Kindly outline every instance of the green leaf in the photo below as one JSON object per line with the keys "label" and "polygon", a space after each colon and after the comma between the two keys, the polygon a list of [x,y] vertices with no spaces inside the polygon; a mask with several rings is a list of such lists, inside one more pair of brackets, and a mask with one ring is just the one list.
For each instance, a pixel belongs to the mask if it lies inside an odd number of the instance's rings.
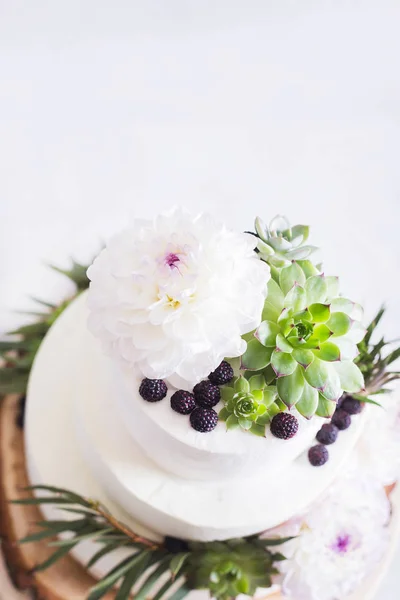
{"label": "green leaf", "polygon": [[275,402],[277,393],[276,390],[275,386],[270,386],[266,388],[265,388],[263,392],[263,399],[262,401],[264,405],[268,408],[269,407]]}
{"label": "green leaf", "polygon": [[297,366],[295,370],[291,375],[280,377],[277,381],[277,390],[280,398],[289,408],[296,404],[302,394],[304,386],[304,379],[301,366]]}
{"label": "green leaf", "polygon": [[375,317],[370,324],[367,329],[367,332],[365,338],[365,343],[368,344],[374,331],[381,320],[383,316],[385,311],[385,307],[382,306]]}
{"label": "green leaf", "polygon": [[[182,600],[185,596],[189,594],[190,590],[183,581],[181,585],[169,598],[169,600]],[[155,596],[152,600],[157,600]]]}
{"label": "green leaf", "polygon": [[339,377],[341,386],[344,391],[352,393],[353,392],[358,392],[364,388],[364,380],[362,374],[360,370],[353,362],[349,361],[344,361],[335,363],[334,367]]}
{"label": "green leaf", "polygon": [[307,305],[307,298],[306,293],[304,288],[297,284],[294,285],[289,291],[286,295],[284,301],[284,307],[289,308],[296,312],[301,311],[305,309]]}
{"label": "green leaf", "polygon": [[275,322],[278,318],[280,313],[280,309],[279,309],[267,300],[266,300],[264,304],[264,306],[262,314],[262,321],[266,320]]}
{"label": "green leaf", "polygon": [[238,420],[240,427],[245,430],[249,430],[252,426],[253,421],[249,420],[242,417],[239,417]]}
{"label": "green leaf", "polygon": [[255,336],[263,346],[268,347],[276,347],[276,338],[280,331],[280,327],[275,323],[271,321],[263,321],[259,326],[256,331]]}
{"label": "green leaf", "polygon": [[127,541],[120,540],[122,541],[117,541],[111,544],[105,545],[101,548],[91,557],[86,566],[87,569],[89,569],[104,556],[118,548],[125,546],[129,542]]}
{"label": "green leaf", "polygon": [[264,546],[270,547],[279,546],[295,539],[294,535],[293,537],[271,538],[259,538],[258,542],[259,542]]}
{"label": "green leaf", "polygon": [[280,313],[283,307],[284,297],[285,295],[277,283],[272,278],[268,281],[267,288],[267,292],[266,301],[273,305]]}
{"label": "green leaf", "polygon": [[292,355],[295,360],[306,369],[313,361],[314,359],[314,354],[311,350],[298,348],[293,351]]}
{"label": "green leaf", "polygon": [[244,575],[242,575],[242,576],[239,580],[236,585],[239,592],[243,594],[248,594],[250,585],[248,577]]}
{"label": "green leaf", "polygon": [[57,562],[69,553],[71,549],[76,543],[72,540],[68,546],[64,546],[55,551],[48,559],[36,566],[33,570],[34,572],[43,571],[47,569]]}
{"label": "green leaf", "polygon": [[271,363],[278,377],[287,375],[291,375],[296,368],[297,364],[293,357],[288,353],[282,352],[275,350],[272,354]]}
{"label": "green leaf", "polygon": [[166,582],[163,585],[153,597],[152,600],[161,600],[163,597],[169,590],[173,584],[173,580],[171,579]]}
{"label": "green leaf", "polygon": [[225,407],[219,411],[218,416],[220,421],[226,421],[229,417],[231,413],[230,414],[229,410]]}
{"label": "green leaf", "polygon": [[179,572],[190,555],[190,553],[188,552],[180,552],[182,553],[175,554],[171,560],[170,563],[170,569],[172,573],[173,577],[176,577]]}
{"label": "green leaf", "polygon": [[98,600],[103,597],[104,597],[107,592],[138,563],[143,561],[148,555],[149,551],[144,551],[142,552],[138,552],[132,559],[132,556],[126,559],[114,568],[101,580],[94,586],[92,587],[86,600]]}
{"label": "green leaf", "polygon": [[293,347],[291,345],[284,336],[280,333],[277,335],[276,342],[276,346],[279,351],[284,352],[290,353],[293,351]]}
{"label": "green leaf", "polygon": [[327,292],[326,296],[328,300],[329,299],[337,297],[339,292],[339,278],[336,276],[327,276],[325,277],[325,281],[327,288]]}
{"label": "green leaf", "polygon": [[333,312],[330,317],[326,324],[328,328],[332,331],[335,336],[342,336],[346,334],[350,330],[351,324],[351,320],[349,316],[345,313],[341,312]]}
{"label": "green leaf", "polygon": [[337,404],[336,402],[327,399],[320,394],[319,397],[318,406],[316,411],[316,415],[322,417],[326,418],[330,418],[336,410]]}
{"label": "green leaf", "polygon": [[254,375],[250,377],[249,382],[250,387],[250,391],[261,390],[265,387],[265,379],[264,375],[260,374],[258,375]]}
{"label": "green leaf", "polygon": [[315,325],[313,335],[312,337],[318,340],[320,342],[318,343],[323,343],[329,339],[331,337],[332,333],[328,326],[325,324],[320,323],[322,324]]}
{"label": "green leaf", "polygon": [[306,278],[304,272],[300,266],[294,261],[290,266],[282,268],[279,277],[279,285],[285,296],[289,291],[296,283],[301,286],[305,285]]}
{"label": "green leaf", "polygon": [[312,316],[314,321],[318,323],[324,323],[329,320],[330,314],[330,310],[329,305],[319,303],[315,303],[308,306],[309,310]]}
{"label": "green leaf", "polygon": [[235,415],[231,414],[226,421],[226,426],[228,431],[231,430],[237,429],[239,426],[239,421],[237,417]]}
{"label": "green leaf", "polygon": [[256,339],[255,339],[247,343],[247,347],[245,352],[241,358],[241,368],[252,371],[256,371],[261,370],[267,366],[270,362],[272,352],[272,348],[267,349]]}
{"label": "green leaf", "polygon": [[327,292],[327,286],[324,275],[318,275],[308,278],[305,284],[305,289],[307,301],[307,305],[318,303],[322,303],[326,300]]}
{"label": "green leaf", "polygon": [[[310,385],[318,390],[329,400],[337,400],[340,396],[342,392],[338,375],[337,374],[332,365],[315,357],[313,363],[304,372],[304,376],[306,380]],[[334,363],[336,365],[341,363]]]}
{"label": "green leaf", "polygon": [[302,269],[307,279],[320,273],[313,263],[309,260],[298,260],[297,262],[298,264]]}
{"label": "green leaf", "polygon": [[353,392],[352,397],[355,399],[361,402],[362,403],[367,403],[372,404],[381,408],[383,408],[383,407],[380,403],[376,401],[371,398],[364,396],[360,394],[354,394]]}
{"label": "green leaf", "polygon": [[310,386],[305,380],[303,392],[300,398],[296,404],[296,408],[300,414],[306,418],[311,418],[315,413],[317,409],[319,400],[319,395],[317,390]]}
{"label": "green leaf", "polygon": [[251,433],[260,437],[265,437],[265,425],[262,425],[257,422],[255,423],[253,423],[250,430]]}
{"label": "green leaf", "polygon": [[307,245],[305,246],[300,246],[296,248],[294,248],[286,253],[286,258],[290,260],[304,260],[308,258],[317,248],[315,246]]}
{"label": "green leaf", "polygon": [[269,241],[268,227],[266,225],[260,217],[256,217],[255,222],[255,229],[257,234],[262,241],[267,242]]}
{"label": "green leaf", "polygon": [[44,321],[38,321],[38,322],[23,326],[16,330],[10,332],[9,335],[20,335],[26,338],[39,337],[43,338],[49,329],[49,324]]}
{"label": "green leaf", "polygon": [[141,586],[139,590],[135,594],[135,600],[144,600],[150,594],[153,587],[164,574],[167,570],[169,561],[169,558],[168,558],[161,561],[157,568],[148,576]]}
{"label": "green leaf", "polygon": [[221,386],[220,389],[221,399],[226,403],[232,399],[235,393],[234,389],[232,387],[228,386]]}
{"label": "green leaf", "polygon": [[400,348],[397,348],[397,349],[390,353],[384,360],[384,364],[387,365],[388,365],[400,358]]}
{"label": "green leaf", "polygon": [[322,360],[322,361],[326,361],[331,362],[340,360],[340,350],[336,345],[331,342],[326,342],[321,344],[320,348],[315,350],[314,351],[315,356]]}
{"label": "green leaf", "polygon": [[237,393],[248,393],[250,390],[250,386],[249,381],[242,376],[240,376],[235,380],[234,387],[234,391]]}

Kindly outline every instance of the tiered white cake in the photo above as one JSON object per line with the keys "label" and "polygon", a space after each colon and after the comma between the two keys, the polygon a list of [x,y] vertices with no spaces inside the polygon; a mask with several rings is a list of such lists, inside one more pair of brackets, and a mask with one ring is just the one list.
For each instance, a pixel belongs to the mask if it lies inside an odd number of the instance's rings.
{"label": "tiered white cake", "polygon": [[[300,426],[298,434],[291,440],[280,440],[271,436],[260,438],[241,430],[227,432],[222,422],[209,434],[198,433],[188,427],[186,418],[171,411],[168,398],[154,404],[143,401],[138,392],[141,377],[138,372],[125,377],[103,353],[100,344],[87,329],[87,298],[84,292],[64,313],[50,331],[39,352],[31,375],[26,430],[27,452],[31,478],[34,483],[58,484],[91,496],[100,488],[102,497],[113,502],[121,516],[128,515],[155,533],[199,540],[222,539],[256,533],[275,526],[300,513],[324,492],[351,454],[363,426],[363,416],[332,446],[330,461],[321,469],[312,468],[306,455],[321,424],[319,417],[308,421],[298,415]],[[64,381],[60,381],[60,370],[64,372]]]}

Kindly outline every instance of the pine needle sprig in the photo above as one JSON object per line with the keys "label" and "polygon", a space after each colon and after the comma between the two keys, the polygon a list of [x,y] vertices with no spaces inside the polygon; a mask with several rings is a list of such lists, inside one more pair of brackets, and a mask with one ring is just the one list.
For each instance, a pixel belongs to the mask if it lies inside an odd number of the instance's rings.
{"label": "pine needle sprig", "polygon": [[274,564],[286,558],[279,552],[273,552],[268,548],[288,542],[293,538],[262,539],[258,536],[234,539],[221,542],[193,542],[166,538],[161,542],[155,542],[137,534],[129,527],[114,517],[103,505],[98,502],[62,488],[44,485],[29,487],[26,491],[44,494],[14,500],[15,505],[39,505],[50,504],[70,514],[70,518],[39,521],[37,530],[20,540],[20,544],[47,541],[49,547],[56,549],[48,559],[35,567],[34,571],[40,571],[48,568],[65,556],[79,544],[90,540],[101,546],[88,561],[87,568],[91,568],[104,557],[122,548],[129,552],[90,590],[87,600],[99,600],[117,585],[116,600],[128,600],[137,581],[141,579],[139,589],[135,590],[135,599],[142,600],[148,598],[162,600],[167,593],[170,600],[181,600],[192,589],[207,589],[219,600],[227,600],[241,593],[252,595],[258,587],[270,587],[272,575],[278,573]]}
{"label": "pine needle sprig", "polygon": [[79,293],[87,288],[89,283],[86,273],[88,266],[73,261],[70,269],[61,269],[55,266],[51,266],[52,269],[68,277],[74,283],[75,291],[72,296],[57,305],[39,299],[31,298],[44,308],[40,311],[28,311],[23,314],[37,317],[34,322],[7,333],[4,340],[0,341],[0,396],[14,393],[24,395],[26,391],[29,375],[36,353],[44,337],[52,325],[69,304],[74,300]]}
{"label": "pine needle sprig", "polygon": [[373,342],[372,339],[385,312],[385,308],[381,307],[377,314],[368,326],[366,334],[364,338],[358,345],[359,354],[355,361],[363,374],[365,383],[365,391],[359,395],[365,401],[376,402],[367,397],[373,395],[377,395],[391,392],[391,389],[386,386],[400,378],[400,371],[391,370],[389,366],[400,358],[400,347],[393,348],[395,341],[390,342],[386,341],[384,337],[380,338],[378,342]]}

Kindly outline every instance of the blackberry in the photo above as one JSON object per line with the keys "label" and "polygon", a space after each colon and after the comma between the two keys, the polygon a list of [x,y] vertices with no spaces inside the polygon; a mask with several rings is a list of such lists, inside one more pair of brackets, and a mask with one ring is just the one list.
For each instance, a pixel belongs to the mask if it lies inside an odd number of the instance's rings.
{"label": "blackberry", "polygon": [[182,552],[186,552],[190,549],[188,543],[184,540],[170,536],[166,536],[164,540],[164,545],[167,551],[172,554],[176,554]]}
{"label": "blackberry", "polygon": [[353,415],[358,414],[362,411],[363,407],[362,403],[355,399],[350,396],[348,396],[343,400],[341,405],[341,409],[348,413],[349,415]]}
{"label": "blackberry", "polygon": [[209,432],[213,430],[216,426],[218,421],[218,415],[214,410],[210,408],[197,407],[190,413],[190,421],[192,428],[199,432]]}
{"label": "blackberry", "polygon": [[332,418],[331,422],[340,430],[345,430],[350,427],[351,423],[351,417],[346,411],[341,408],[336,410],[332,417]]}
{"label": "blackberry", "polygon": [[331,423],[323,424],[321,428],[317,433],[316,438],[321,444],[328,445],[332,444],[336,441],[339,431],[335,425]]}
{"label": "blackberry", "polygon": [[309,461],[312,466],[323,466],[329,459],[329,453],[326,447],[323,445],[318,444],[310,448],[308,454]]}
{"label": "blackberry", "polygon": [[199,383],[194,387],[193,391],[196,402],[198,405],[204,408],[211,408],[215,406],[219,401],[221,396],[219,387],[209,381],[205,380]]}
{"label": "blackberry", "polygon": [[146,378],[142,380],[140,385],[139,392],[143,399],[149,402],[156,402],[162,400],[166,395],[168,390],[167,386],[163,380],[157,379],[150,379]]}
{"label": "blackberry", "polygon": [[223,385],[227,383],[233,379],[234,373],[233,369],[230,364],[226,361],[222,361],[221,363],[208,377],[212,384],[217,385]]}
{"label": "blackberry", "polygon": [[271,432],[275,437],[286,440],[291,438],[297,433],[299,425],[298,420],[294,416],[290,414],[285,412],[281,412],[274,416],[271,422],[270,427]]}
{"label": "blackberry", "polygon": [[171,398],[171,408],[176,412],[181,414],[186,415],[190,414],[196,405],[194,395],[187,391],[183,390],[179,390],[174,393]]}

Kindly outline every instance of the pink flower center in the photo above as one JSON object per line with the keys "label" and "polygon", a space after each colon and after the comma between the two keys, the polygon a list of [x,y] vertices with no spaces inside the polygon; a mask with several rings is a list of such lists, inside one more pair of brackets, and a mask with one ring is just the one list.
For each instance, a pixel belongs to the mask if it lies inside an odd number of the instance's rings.
{"label": "pink flower center", "polygon": [[333,544],[332,543],[331,549],[335,552],[339,554],[346,554],[349,549],[351,543],[351,539],[350,535],[346,534],[344,535],[339,535]]}
{"label": "pink flower center", "polygon": [[180,262],[180,259],[178,255],[174,253],[168,253],[165,257],[164,261],[166,262],[164,263],[172,269],[175,268],[177,268],[177,264],[175,264]]}

